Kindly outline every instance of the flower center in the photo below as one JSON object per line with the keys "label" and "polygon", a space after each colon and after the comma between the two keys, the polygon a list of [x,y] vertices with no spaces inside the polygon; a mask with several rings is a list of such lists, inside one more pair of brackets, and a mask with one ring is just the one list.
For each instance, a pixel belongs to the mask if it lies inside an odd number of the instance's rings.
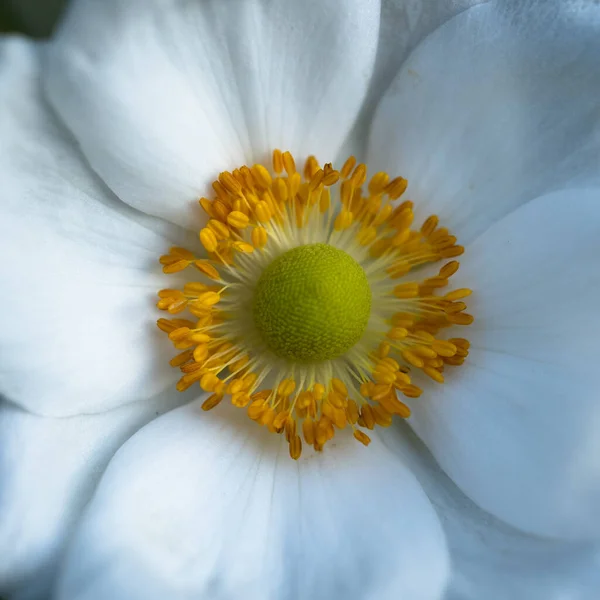
{"label": "flower center", "polygon": [[253,309],[254,320],[258,331],[269,348],[277,356],[289,360],[303,362],[325,361],[339,357],[355,345],[363,335],[369,319],[371,307],[371,291],[363,268],[347,253],[330,245],[320,243],[300,246],[288,251],[273,261],[263,272],[256,287]]}
{"label": "flower center", "polygon": [[[406,399],[418,399],[429,380],[442,385],[447,367],[462,365],[468,354],[469,342],[461,337],[449,337],[447,330],[473,322],[464,301],[472,292],[467,287],[443,292],[460,266],[455,259],[465,250],[433,214],[419,227],[414,227],[413,201],[396,202],[407,190],[407,180],[380,171],[367,180],[367,168],[352,156],[337,170],[330,162],[321,167],[314,156],[308,158],[300,174],[291,153],[274,150],[271,167],[259,164],[221,173],[212,185],[215,196],[198,200],[207,218],[198,238],[209,257],[176,246],[160,259],[164,273],[176,273],[192,267],[198,275],[179,289],[160,289],[157,307],[174,317],[157,320],[179,353],[169,363],[183,373],[176,386],[180,392],[197,383],[209,395],[201,405],[204,410],[214,409],[226,397],[237,408],[246,409],[249,418],[272,432],[285,435],[292,459],[300,458],[303,442],[320,452],[337,431],[347,430],[365,446],[371,442],[364,430],[390,426],[394,415],[405,419],[411,415]],[[436,274],[421,269],[443,260]],[[177,316],[187,310],[188,318]]]}

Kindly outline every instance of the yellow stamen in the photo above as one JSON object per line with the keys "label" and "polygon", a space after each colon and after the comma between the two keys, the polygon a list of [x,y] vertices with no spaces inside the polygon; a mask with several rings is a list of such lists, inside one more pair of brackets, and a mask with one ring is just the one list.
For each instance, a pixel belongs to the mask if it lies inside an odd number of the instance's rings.
{"label": "yellow stamen", "polygon": [[[367,167],[351,156],[338,170],[330,163],[322,165],[311,155],[299,172],[292,154],[275,149],[270,166],[258,164],[222,172],[213,184],[214,198],[200,198],[199,205],[208,218],[198,237],[208,257],[175,246],[159,259],[166,275],[193,267],[203,280],[187,282],[182,289],[160,289],[156,307],[173,315],[188,311],[192,318],[160,318],[157,323],[179,353],[169,363],[182,374],[176,388],[182,391],[196,384],[211,395],[202,403],[202,410],[213,410],[226,396],[233,405],[247,411],[248,417],[272,432],[286,436],[291,458],[300,458],[304,444],[320,452],[339,430],[350,430],[356,440],[367,446],[372,439],[359,428],[388,427],[394,416],[409,418],[411,408],[399,398],[417,399],[423,391],[412,382],[418,371],[434,384],[444,384],[447,367],[461,365],[469,353],[469,341],[458,337],[446,339],[442,334],[449,327],[469,325],[473,320],[464,301],[472,292],[466,288],[445,291],[460,264],[454,259],[465,251],[434,214],[415,229],[412,201],[394,202],[407,191],[408,180],[379,171],[368,180]],[[293,362],[274,353],[256,328],[252,311],[255,285],[267,266],[277,257],[299,245],[328,244],[351,255],[363,268],[372,292],[371,319],[360,341],[343,355],[320,362]],[[417,268],[446,259],[436,274],[423,278]]]}

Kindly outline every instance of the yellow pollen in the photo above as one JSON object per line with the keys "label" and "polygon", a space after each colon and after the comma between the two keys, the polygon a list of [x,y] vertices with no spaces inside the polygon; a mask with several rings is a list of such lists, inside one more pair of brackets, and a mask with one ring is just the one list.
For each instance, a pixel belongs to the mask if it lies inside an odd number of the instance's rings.
{"label": "yellow pollen", "polygon": [[[390,426],[394,416],[409,418],[411,401],[418,401],[424,386],[444,383],[447,367],[461,365],[468,355],[469,342],[463,338],[443,335],[448,328],[472,324],[474,317],[466,312],[470,288],[447,289],[460,264],[455,259],[465,251],[434,214],[415,227],[412,200],[398,200],[407,192],[408,180],[378,171],[369,180],[367,167],[350,156],[338,170],[330,162],[322,165],[311,155],[299,171],[291,153],[274,150],[271,165],[256,164],[222,172],[212,186],[215,196],[198,200],[207,224],[199,231],[200,253],[173,246],[160,260],[165,275],[189,270],[196,273],[181,289],[166,288],[158,292],[157,308],[171,315],[156,322],[178,352],[169,364],[182,372],[176,387],[180,392],[196,384],[208,394],[201,409],[212,410],[225,399],[246,412],[249,418],[286,440],[291,458],[298,459],[308,445],[318,452],[341,430],[345,430],[366,447],[372,441],[364,430]],[[332,359],[297,362],[292,354],[274,354],[257,329],[252,310],[259,279],[274,260],[300,245],[330,245],[349,255],[364,271],[372,296],[370,319],[360,339],[342,355]],[[419,268],[431,263],[440,263],[437,274],[422,275]],[[286,319],[285,301],[281,298],[277,308]]]}

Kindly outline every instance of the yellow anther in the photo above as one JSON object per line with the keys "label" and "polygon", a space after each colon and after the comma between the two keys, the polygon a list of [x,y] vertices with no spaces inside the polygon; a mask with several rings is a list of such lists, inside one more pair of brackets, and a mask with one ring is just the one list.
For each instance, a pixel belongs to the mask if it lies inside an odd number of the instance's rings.
{"label": "yellow anther", "polygon": [[321,401],[323,398],[325,394],[325,386],[319,383],[316,383],[313,387],[313,394],[315,398],[317,401]]}
{"label": "yellow anther", "polygon": [[213,202],[212,209],[214,214],[214,218],[219,218],[222,222],[226,220],[227,215],[230,211],[226,204],[225,204],[220,200],[216,200]]}
{"label": "yellow anther", "polygon": [[[394,247],[400,246],[408,241],[410,237],[411,233],[409,229],[404,229],[395,234],[391,241],[391,245]],[[409,268],[408,264],[406,268]]]}
{"label": "yellow anther", "polygon": [[333,170],[328,173],[326,173],[322,181],[323,185],[327,186],[331,186],[335,184],[339,181],[340,177],[340,173],[335,170]]}
{"label": "yellow anther", "polygon": [[340,172],[341,177],[344,179],[348,178],[352,172],[354,168],[356,163],[356,159],[354,156],[350,156],[345,162]]}
{"label": "yellow anther", "polygon": [[305,163],[304,172],[304,178],[308,181],[310,181],[320,169],[320,167],[316,157],[311,155],[307,159]]}
{"label": "yellow anther", "polygon": [[461,288],[448,293],[443,297],[447,300],[452,301],[461,299],[470,296],[473,291],[467,288]]}
{"label": "yellow anther", "polygon": [[390,217],[393,211],[392,205],[386,204],[381,210],[378,214],[373,221],[373,226],[378,227],[386,222]]}
{"label": "yellow anther", "polygon": [[385,172],[377,172],[371,179],[369,183],[368,188],[369,193],[374,195],[381,194],[384,190],[389,181],[389,175]]}
{"label": "yellow anther", "polygon": [[394,288],[394,294],[397,298],[402,299],[408,299],[417,297],[419,294],[419,283],[407,283],[399,285]]}
{"label": "yellow anther", "polygon": [[331,193],[328,188],[324,188],[321,193],[319,203],[319,209],[321,213],[325,213],[329,209],[331,200]]}
{"label": "yellow anther", "polygon": [[283,170],[283,160],[281,151],[278,149],[274,149],[272,157],[272,161],[273,169],[276,174],[280,174]]}
{"label": "yellow anther", "polygon": [[218,293],[211,291],[207,291],[209,292],[204,292],[197,297],[197,302],[203,306],[208,307],[212,306],[218,303],[220,299],[220,295]]}
{"label": "yellow anther", "polygon": [[235,196],[242,192],[242,187],[238,181],[234,177],[231,173],[227,172],[222,172],[219,176],[219,181],[224,188],[231,194]]}
{"label": "yellow anther", "polygon": [[343,209],[338,215],[335,220],[334,227],[335,231],[341,231],[346,229],[352,225],[353,219],[353,214],[349,210]]}
{"label": "yellow anther", "polygon": [[319,169],[312,177],[310,180],[309,187],[309,191],[313,191],[317,189],[322,183],[325,175],[323,170]]}
{"label": "yellow anther", "polygon": [[412,365],[418,368],[422,368],[425,364],[423,359],[410,350],[403,350],[401,353],[403,359]]}
{"label": "yellow anther", "polygon": [[217,239],[213,231],[207,228],[203,228],[200,233],[200,240],[205,249],[209,252],[214,253],[217,248]]}
{"label": "yellow anther", "polygon": [[345,408],[346,402],[346,397],[342,394],[335,391],[331,391],[327,397],[328,402],[334,407],[340,409]]}
{"label": "yellow anther", "polygon": [[189,341],[199,344],[206,343],[210,341],[211,339],[209,335],[205,333],[194,331],[196,332],[191,332],[187,337]]}
{"label": "yellow anther", "polygon": [[268,408],[268,405],[265,400],[261,399],[253,400],[250,404],[247,409],[248,415],[252,420],[256,420],[260,418]]}
{"label": "yellow anther", "polygon": [[338,378],[332,378],[331,383],[333,390],[339,394],[344,397],[347,397],[348,393],[348,391],[346,385]]}
{"label": "yellow anther", "polygon": [[179,272],[183,270],[189,266],[190,262],[189,260],[182,259],[163,266],[163,272],[166,274],[170,274]]}
{"label": "yellow anther", "polygon": [[279,384],[277,392],[279,396],[289,396],[294,392],[296,385],[295,381],[292,379],[285,379]]}
{"label": "yellow anther", "polygon": [[362,418],[364,425],[367,429],[374,429],[375,423],[375,419],[372,408],[369,404],[362,404],[360,411],[360,416],[359,423]]}
{"label": "yellow anther", "polygon": [[244,391],[240,391],[236,392],[231,392],[231,401],[234,406],[241,408],[247,407],[251,400],[250,396]]}
{"label": "yellow anther", "polygon": [[437,356],[436,351],[429,347],[425,346],[416,346],[412,348],[412,352],[418,356],[424,358],[436,358]]}
{"label": "yellow anther", "polygon": [[353,186],[357,188],[361,187],[366,181],[367,171],[366,165],[362,164],[357,165],[350,179]]}
{"label": "yellow anther", "polygon": [[457,350],[457,346],[449,341],[439,340],[434,340],[431,345],[433,350],[439,355],[445,357],[455,356]]}
{"label": "yellow anther", "polygon": [[367,446],[370,444],[371,440],[369,436],[360,430],[356,429],[355,429],[353,433],[354,438],[356,439],[364,445]]}
{"label": "yellow anther", "polygon": [[204,211],[209,217],[213,218],[217,215],[214,214],[212,203],[209,199],[205,198],[201,198],[199,201],[200,205]]}
{"label": "yellow anther", "polygon": [[256,216],[257,220],[262,223],[267,223],[271,218],[271,212],[268,203],[265,201],[261,201],[257,203],[254,209]]}
{"label": "yellow anther", "polygon": [[202,410],[207,411],[212,409],[216,407],[222,400],[224,396],[217,394],[213,394],[206,399],[201,406]]}
{"label": "yellow anther", "polygon": [[439,222],[439,218],[434,214],[426,219],[421,228],[421,232],[424,237],[427,237],[431,235],[437,227]]}
{"label": "yellow anther", "polygon": [[365,246],[370,245],[377,237],[377,230],[375,226],[370,226],[360,230],[357,236],[357,240],[360,245]]}
{"label": "yellow anther", "polygon": [[258,248],[262,248],[266,246],[268,239],[268,235],[266,230],[262,227],[255,227],[252,231],[251,237],[254,247]]}
{"label": "yellow anther", "polygon": [[444,383],[444,378],[441,372],[435,368],[427,366],[423,368],[423,372],[431,378],[439,383]]}
{"label": "yellow anther", "polygon": [[273,194],[277,202],[281,204],[287,201],[288,197],[288,188],[285,180],[281,178],[274,179],[273,188]]}
{"label": "yellow anther", "polygon": [[459,325],[469,325],[474,322],[474,317],[469,314],[460,312],[462,313],[447,314],[447,318],[451,323]]}
{"label": "yellow anther", "polygon": [[204,374],[200,380],[200,385],[203,390],[208,392],[212,392],[219,382],[218,377],[213,373],[208,372]]}
{"label": "yellow anther", "polygon": [[300,457],[302,450],[302,443],[300,438],[297,434],[289,441],[289,452],[292,459],[296,460]]}
{"label": "yellow anther", "polygon": [[282,157],[284,168],[287,174],[291,176],[291,175],[296,173],[296,167],[294,159],[290,152],[287,151],[283,153]]}
{"label": "yellow anther", "polygon": [[218,220],[214,219],[210,219],[207,224],[208,229],[213,232],[217,240],[222,240],[230,238],[230,232],[229,228],[225,224]]}
{"label": "yellow anther", "polygon": [[239,252],[246,253],[251,253],[254,251],[254,247],[250,244],[245,242],[237,241],[232,244],[233,248]]}
{"label": "yellow anther", "polygon": [[302,427],[303,436],[307,444],[313,445],[315,441],[315,427],[314,423],[311,418],[312,417],[308,417],[303,420]]}
{"label": "yellow anther", "polygon": [[401,177],[397,177],[387,184],[384,190],[390,199],[394,200],[400,197],[406,190],[408,185],[408,181]]}
{"label": "yellow anther", "polygon": [[211,279],[216,280],[220,280],[220,276],[218,270],[212,264],[207,261],[198,260],[194,262],[194,266],[199,270],[205,275]]}
{"label": "yellow anther", "polygon": [[232,211],[227,217],[227,223],[231,226],[239,229],[243,229],[248,226],[249,222],[249,217],[245,214],[241,212],[237,211]]}
{"label": "yellow anther", "polygon": [[268,188],[271,186],[272,180],[271,176],[266,168],[263,165],[257,164],[252,167],[251,171],[255,182],[259,186],[263,188]]}
{"label": "yellow anther", "polygon": [[451,246],[453,247],[443,249],[439,251],[440,257],[445,258],[450,258],[459,256],[464,253],[464,246]]}
{"label": "yellow anther", "polygon": [[353,399],[349,399],[345,410],[346,412],[346,417],[348,422],[353,425],[358,421],[359,415],[359,411],[357,403]]}
{"label": "yellow anther", "polygon": [[392,414],[386,410],[383,406],[377,405],[372,407],[373,414],[376,424],[382,427],[389,427],[392,423]]}

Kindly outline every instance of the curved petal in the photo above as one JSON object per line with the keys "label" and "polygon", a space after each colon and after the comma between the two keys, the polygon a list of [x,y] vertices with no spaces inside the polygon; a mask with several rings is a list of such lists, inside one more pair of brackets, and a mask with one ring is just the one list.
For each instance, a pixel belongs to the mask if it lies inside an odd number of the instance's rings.
{"label": "curved petal", "polygon": [[437,511],[447,537],[452,566],[452,575],[444,600],[565,600],[596,600],[600,595],[600,543],[559,541],[530,535],[516,529],[485,512],[464,495],[440,468],[426,448],[404,422],[382,431],[383,442],[391,450],[399,454],[400,458],[414,473]]}
{"label": "curved petal", "polygon": [[455,15],[470,7],[488,0],[414,0],[381,0],[381,19],[376,58],[372,77],[366,97],[354,128],[340,151],[337,164],[342,164],[349,155],[355,155],[362,161],[366,160],[366,151],[369,130],[376,107],[409,54],[423,38]]}
{"label": "curved petal", "polygon": [[51,101],[80,143],[93,168],[125,202],[150,214],[159,215],[189,228],[198,217],[195,200],[210,191],[210,184],[221,171],[269,158],[274,147],[289,149],[301,158],[311,154],[332,161],[354,120],[368,85],[376,49],[379,24],[379,1],[342,0],[298,2],[294,0],[247,0],[187,2],[156,0],[87,0],[75,3],[56,41],[46,83]]}
{"label": "curved petal", "polygon": [[600,330],[597,302],[600,291],[600,189],[553,193],[526,204],[490,228],[470,246],[463,259],[457,285],[463,288],[467,282],[475,289],[469,308],[477,320],[465,333],[473,345],[466,364],[448,375],[446,384],[428,392],[414,404],[410,423],[449,475],[480,506],[517,527],[538,534],[568,538],[600,537],[600,411],[599,390],[594,362]]}
{"label": "curved petal", "polygon": [[409,471],[375,439],[368,450],[343,434],[332,450],[319,456],[307,451],[297,463],[288,458],[286,441],[260,429],[238,410],[225,407],[204,414],[195,403],[156,420],[127,443],[111,462],[68,555],[57,598],[93,600],[107,598],[134,600],[205,598],[267,600],[395,599],[403,597],[419,600],[440,598],[449,573],[443,534],[427,499]]}
{"label": "curved petal", "polygon": [[181,231],[136,212],[119,202],[86,166],[67,134],[60,128],[39,95],[38,47],[21,39],[4,40],[0,45],[0,177],[2,184],[2,202],[0,206],[0,253],[2,257],[0,311],[0,393],[31,411],[54,416],[102,410],[157,393],[174,381],[167,358],[158,352],[154,305],[156,290],[164,286],[164,277],[158,277],[158,257],[173,243],[181,239]]}
{"label": "curved petal", "polygon": [[0,405],[0,557],[0,593],[14,600],[40,600],[48,598],[66,542],[109,460],[121,444],[138,429],[152,419],[191,397],[188,393],[180,396],[164,394],[154,398],[138,402],[102,414],[59,419],[41,417],[28,413],[6,403]]}
{"label": "curved petal", "polygon": [[494,2],[466,10],[429,36],[406,61],[376,112],[369,144],[369,166],[408,177],[410,194],[423,216],[434,213],[466,243],[513,209],[535,197],[562,188],[599,184],[600,126],[599,112],[600,72],[597,66],[600,52],[600,6],[559,0],[538,1]]}

